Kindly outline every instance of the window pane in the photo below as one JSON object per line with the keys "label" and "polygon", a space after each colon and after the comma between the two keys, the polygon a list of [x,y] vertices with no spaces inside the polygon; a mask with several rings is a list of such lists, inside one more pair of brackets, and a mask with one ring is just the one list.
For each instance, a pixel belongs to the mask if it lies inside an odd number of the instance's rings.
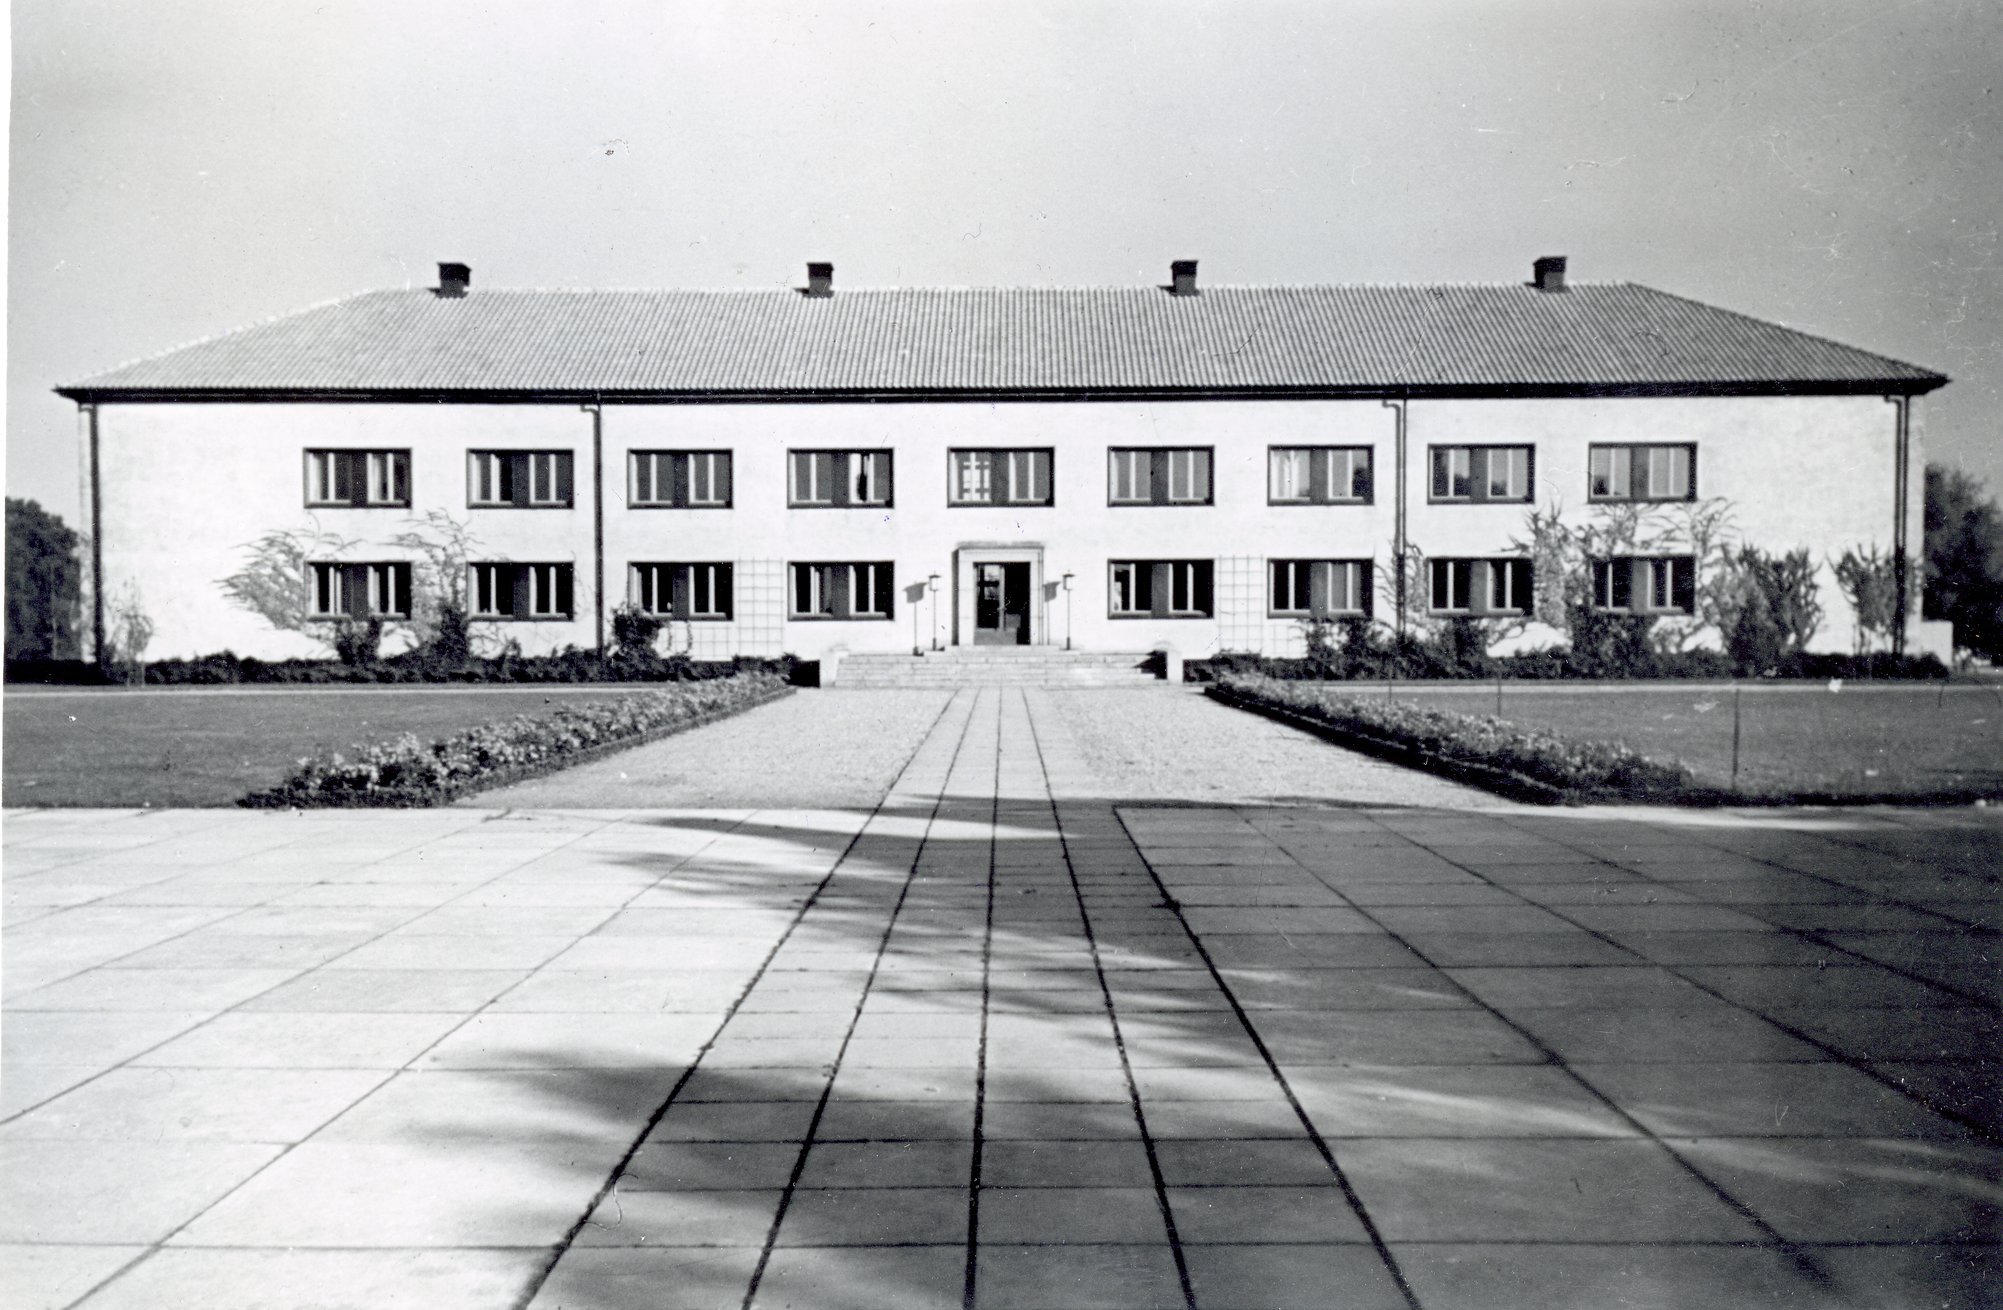
{"label": "window pane", "polygon": [[1308,451],[1297,449],[1277,448],[1269,451],[1269,499],[1273,501],[1286,501],[1302,499],[1306,496]]}

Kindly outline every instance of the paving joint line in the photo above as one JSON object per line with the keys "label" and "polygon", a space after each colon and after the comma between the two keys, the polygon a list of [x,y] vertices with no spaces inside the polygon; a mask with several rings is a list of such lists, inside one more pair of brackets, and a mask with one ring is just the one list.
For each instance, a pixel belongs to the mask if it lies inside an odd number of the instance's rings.
{"label": "paving joint line", "polygon": [[[612,1192],[635,1156],[669,1112],[707,1054],[770,968],[771,963],[819,899],[873,821],[883,810],[910,765],[909,761],[869,814],[798,909],[726,1011],[716,1027],[643,1126],[565,1234],[548,1251],[546,1260],[511,1304],[514,1310],[527,1310],[600,1205]],[[952,703],[949,697],[927,730],[927,738],[936,730]],[[686,859],[657,878],[650,888],[687,863]],[[732,832],[750,822],[756,810],[733,826]]]}
{"label": "paving joint line", "polygon": [[1044,796],[1059,843],[1059,848],[1074,895],[1104,1009],[1110,1024],[1130,1103],[1141,1140],[1187,1310],[1198,1310],[1193,1284],[1171,1204],[1154,1137],[1148,1128],[1145,1109],[1133,1072],[1117,1010],[1107,979],[1095,930],[1064,829],[1062,811],[1050,782],[1048,763],[1026,691],[1018,691],[1023,715],[1040,773]]}
{"label": "paving joint line", "polygon": [[963,1310],[975,1310],[976,1305],[980,1198],[983,1184],[982,1172],[989,1027],[991,1008],[992,955],[998,856],[1002,750],[1001,709],[998,705],[994,759],[994,786],[991,801],[981,961],[981,1012],[976,1062],[972,1155],[969,1184],[965,1270],[962,1301]]}
{"label": "paving joint line", "polygon": [[[354,1099],[331,1114],[311,1131],[294,1142],[282,1144],[281,1149],[268,1160],[153,1242],[147,1243],[142,1251],[111,1274],[90,1287],[78,1297],[64,1304],[74,1306],[112,1284],[157,1255],[174,1237],[268,1171],[336,1119],[384,1086],[401,1072],[401,1068],[386,1071],[384,1077]],[[396,932],[428,911],[422,911],[412,919],[394,925],[316,965],[303,969],[263,990],[246,997],[189,1028],[129,1057],[124,1061],[56,1095],[63,1095],[94,1082],[115,1070],[127,1067],[131,1062],[171,1042],[199,1031],[225,1015],[238,1012],[242,1006],[259,999],[355,951],[372,944]],[[545,851],[529,859],[510,866],[468,890],[477,890],[509,876],[528,863],[551,852]],[[462,1020],[424,1049],[429,1050],[465,1024]],[[9,1122],[49,1102],[45,1100],[1,1122]],[[559,850],[588,834],[581,832],[550,850]],[[422,840],[395,854],[423,848],[427,843]],[[449,830],[447,836],[455,835],[474,825]],[[232,916],[210,922],[223,922]],[[259,906],[244,907],[246,912]],[[413,1059],[423,1055],[421,1050]],[[384,859],[394,858],[387,854]]]}
{"label": "paving joint line", "polygon": [[1189,924],[1179,900],[1172,895],[1127,824],[1119,806],[1109,805],[1113,816],[1154,883],[1164,908],[1172,914],[1198,954],[1211,978],[1254,1047],[1300,1123],[1308,1139],[1331,1174],[1334,1183],[1365,1232],[1370,1243],[1410,1310],[1420,1310],[1420,1303],[1403,1270],[1347,1174],[1307,1112],[1263,1038],[1195,930]]}
{"label": "paving joint line", "polygon": [[[782,1226],[796,1194],[842,1064],[874,985],[900,916],[946,797],[952,774],[979,708],[979,694],[976,690],[954,748],[944,767],[925,829],[912,852],[910,866],[892,906],[870,968],[816,1104],[741,1301],[742,1310],[750,1310],[766,1273]],[[941,716],[958,699],[957,692],[942,709]],[[894,783],[886,798],[897,790]]]}
{"label": "paving joint line", "polygon": [[[1563,913],[1560,907],[1535,905],[1573,927],[1673,977],[1740,1012],[1771,1025],[1791,1038],[1822,1052],[1830,1061],[1843,1065],[1924,1108],[1964,1128],[1993,1145],[2003,1145],[2003,1128],[1983,1121],[1945,1103],[1937,1103],[1911,1089],[1894,1076],[1876,1071],[1870,1062],[1858,1058],[1791,1023],[1734,998],[1684,971],[1691,966],[1661,963],[1647,957],[1603,931],[1591,927]],[[1509,888],[1431,848],[1398,834],[1401,838],[1529,905],[1535,904]],[[1603,862],[1663,887],[1674,886],[1601,858]],[[1862,957],[1871,965],[1898,975],[1899,971]],[[1794,935],[1790,930],[1775,927],[1776,932]],[[1555,839],[1553,844],[1568,845]]]}
{"label": "paving joint line", "polygon": [[[1663,1138],[1579,1074],[1555,1049],[1518,1022],[1464,986],[1405,935],[1383,923],[1369,907],[1362,906],[1317,874],[1282,844],[1273,842],[1296,866],[1347,903],[1349,907],[1423,961],[1480,1008],[1542,1054],[1546,1063],[1572,1080],[1579,1088],[1636,1132],[1762,1235],[1764,1246],[1785,1256],[1803,1275],[1824,1289],[1832,1284],[1831,1276],[1799,1246],[1683,1155]],[[1520,894],[1398,830],[1371,817],[1372,822],[1401,841],[1446,862],[1527,905],[1535,905]],[[1538,906],[1603,942],[1639,959],[1639,953],[1545,906]]]}

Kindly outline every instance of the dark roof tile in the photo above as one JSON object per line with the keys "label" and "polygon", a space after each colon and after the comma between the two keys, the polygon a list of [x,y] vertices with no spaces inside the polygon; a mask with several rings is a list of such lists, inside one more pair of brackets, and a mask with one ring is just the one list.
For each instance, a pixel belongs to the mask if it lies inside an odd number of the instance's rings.
{"label": "dark roof tile", "polygon": [[62,389],[66,394],[326,392],[633,393],[742,392],[945,392],[1282,389],[1869,388],[1930,389],[1946,379],[1926,369],[1637,285],[1611,283],[1546,295],[1524,286],[1398,286],[1215,287],[1183,299],[1156,288],[842,290],[828,300],[786,291],[477,291],[458,299],[415,290],[366,293],[136,362]]}

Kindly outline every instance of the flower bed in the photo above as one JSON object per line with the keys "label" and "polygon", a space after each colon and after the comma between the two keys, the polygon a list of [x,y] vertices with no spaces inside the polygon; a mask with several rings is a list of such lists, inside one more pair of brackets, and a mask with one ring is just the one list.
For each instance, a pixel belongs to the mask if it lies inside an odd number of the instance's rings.
{"label": "flower bed", "polygon": [[1697,795],[1687,768],[1650,759],[1619,743],[1573,740],[1518,727],[1493,717],[1455,713],[1366,697],[1326,686],[1227,673],[1209,693],[1227,703],[1298,723],[1345,744],[1524,799],[1552,803],[1584,799],[1689,800]]}
{"label": "flower bed", "polygon": [[792,691],[776,673],[752,673],[730,678],[684,683],[604,702],[562,707],[548,714],[500,720],[427,744],[413,734],[304,759],[279,786],[244,796],[239,803],[252,808],[403,807],[439,805],[486,787],[515,781],[727,717]]}

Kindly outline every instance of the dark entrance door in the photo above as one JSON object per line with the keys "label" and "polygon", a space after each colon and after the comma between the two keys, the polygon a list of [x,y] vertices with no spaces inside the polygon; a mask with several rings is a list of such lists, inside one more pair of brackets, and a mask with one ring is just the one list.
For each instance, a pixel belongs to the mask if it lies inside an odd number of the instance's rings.
{"label": "dark entrance door", "polygon": [[977,563],[975,567],[975,645],[1013,645],[1028,644],[1030,637],[1029,607],[1030,595],[1030,567],[1028,563]]}

